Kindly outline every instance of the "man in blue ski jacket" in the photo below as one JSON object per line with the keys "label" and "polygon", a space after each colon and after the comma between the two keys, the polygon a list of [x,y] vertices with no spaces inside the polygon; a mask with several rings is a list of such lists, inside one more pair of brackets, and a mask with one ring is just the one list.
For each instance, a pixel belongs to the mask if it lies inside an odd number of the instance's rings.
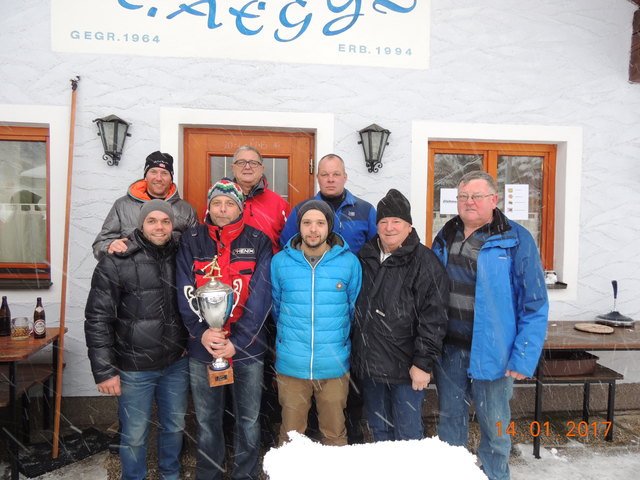
{"label": "man in blue ski jacket", "polygon": [[434,240],[433,250],[446,268],[450,281],[449,318],[441,362],[436,369],[436,383],[439,397],[440,413],[438,432],[440,439],[455,446],[466,446],[468,441],[468,409],[473,399],[481,431],[481,439],[478,454],[484,471],[491,480],[509,480],[510,435],[499,435],[495,423],[509,424],[511,415],[509,401],[512,395],[513,382],[533,375],[539,360],[546,333],[549,306],[543,272],[538,251],[531,235],[525,228],[507,218],[497,207],[497,189],[493,176],[481,171],[472,171],[463,176],[458,185],[457,204],[459,215],[448,221]]}
{"label": "man in blue ski jacket", "polygon": [[279,443],[287,441],[287,433],[294,430],[304,434],[307,427],[307,418],[313,396],[315,398],[323,444],[338,446],[347,444],[344,410],[349,386],[350,354],[351,346],[349,337],[355,304],[361,285],[361,268],[356,256],[352,254],[341,236],[332,231],[333,213],[325,201],[313,200],[304,204],[297,213],[300,233],[293,237],[273,259],[271,273],[274,318],[276,323],[276,367],[279,399],[282,409],[282,419]]}

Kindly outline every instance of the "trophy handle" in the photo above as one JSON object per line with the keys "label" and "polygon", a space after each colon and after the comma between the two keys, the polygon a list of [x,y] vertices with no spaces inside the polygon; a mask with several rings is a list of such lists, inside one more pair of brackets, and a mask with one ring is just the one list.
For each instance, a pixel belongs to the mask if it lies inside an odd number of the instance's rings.
{"label": "trophy handle", "polygon": [[242,287],[242,279],[234,279],[233,282],[233,286],[232,290],[235,295],[235,299],[230,313],[229,318],[233,318],[233,311],[239,302],[240,300],[240,295]]}
{"label": "trophy handle", "polygon": [[193,292],[194,292],[195,288],[191,285],[185,285],[184,288],[184,294],[187,300],[189,306],[192,311],[199,317],[200,321],[203,321],[198,308],[197,299]]}

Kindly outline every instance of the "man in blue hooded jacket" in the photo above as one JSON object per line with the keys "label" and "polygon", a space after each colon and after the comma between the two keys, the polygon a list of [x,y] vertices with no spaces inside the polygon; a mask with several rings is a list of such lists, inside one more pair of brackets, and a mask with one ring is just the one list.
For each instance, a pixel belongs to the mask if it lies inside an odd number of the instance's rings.
{"label": "man in blue hooded jacket", "polygon": [[497,207],[497,189],[493,176],[481,171],[472,171],[463,176],[458,185],[457,204],[459,215],[447,222],[434,241],[433,250],[445,266],[450,280],[449,318],[442,359],[436,370],[436,383],[439,397],[440,413],[438,432],[440,439],[455,446],[466,446],[468,439],[468,413],[470,401],[474,401],[481,432],[481,439],[478,453],[484,471],[490,480],[504,480],[510,477],[508,462],[511,444],[510,435],[499,435],[495,423],[509,424],[511,415],[509,401],[512,395],[513,382],[533,375],[539,360],[547,328],[548,300],[539,254],[531,234],[523,227],[509,220]]}
{"label": "man in blue hooded jacket", "polygon": [[[294,207],[280,235],[280,242],[283,247],[298,231],[297,214],[306,202],[313,200],[320,200],[326,202],[333,212],[333,228],[346,242],[351,252],[357,255],[361,248],[377,234],[376,211],[371,204],[357,197],[344,187],[348,178],[343,159],[338,155],[331,153],[322,157],[318,163],[316,176],[320,191],[312,198],[304,201]],[[360,381],[356,376],[355,372],[351,372],[350,383],[346,414],[348,436],[350,444],[363,443],[364,439],[361,423],[363,406]],[[310,426],[312,430],[315,425],[315,416],[312,409]]]}
{"label": "man in blue hooded jacket", "polygon": [[297,212],[299,233],[273,259],[271,274],[273,301],[273,313],[276,324],[276,367],[278,386],[278,396],[282,409],[282,419],[279,443],[285,442],[289,431],[305,432],[311,401],[315,396],[319,427],[324,445],[340,446],[348,444],[344,414],[349,384],[350,329],[356,300],[361,287],[361,267],[356,257],[351,253],[343,238],[333,231],[333,211],[324,201],[313,200],[304,204]]}

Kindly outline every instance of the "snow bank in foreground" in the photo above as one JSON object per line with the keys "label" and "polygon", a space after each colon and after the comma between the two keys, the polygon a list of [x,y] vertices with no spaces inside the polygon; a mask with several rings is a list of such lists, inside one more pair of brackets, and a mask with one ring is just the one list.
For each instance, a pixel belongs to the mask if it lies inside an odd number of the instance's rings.
{"label": "snow bank in foreground", "polygon": [[453,447],[435,438],[407,441],[385,442],[339,447],[323,446],[296,432],[289,432],[291,441],[279,448],[274,448],[268,451],[264,458],[263,468],[271,480],[304,480],[351,479],[364,478],[369,480],[397,478],[452,478],[470,480],[483,480],[487,478],[476,465],[476,457],[462,447]]}

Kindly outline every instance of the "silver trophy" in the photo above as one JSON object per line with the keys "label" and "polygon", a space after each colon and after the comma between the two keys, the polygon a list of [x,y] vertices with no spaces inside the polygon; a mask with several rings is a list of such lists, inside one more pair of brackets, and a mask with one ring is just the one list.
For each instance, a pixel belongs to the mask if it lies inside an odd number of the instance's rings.
{"label": "silver trophy", "polygon": [[[209,278],[209,282],[196,289],[194,294],[194,286],[185,286],[184,293],[187,298],[190,308],[195,313],[212,328],[223,328],[231,314],[234,307],[234,290],[228,285],[219,281],[220,276],[220,270],[216,256],[213,261],[204,268],[205,272],[208,271],[203,278]],[[223,358],[217,358],[210,364],[210,369],[216,371],[222,371],[229,368],[229,362]]]}

